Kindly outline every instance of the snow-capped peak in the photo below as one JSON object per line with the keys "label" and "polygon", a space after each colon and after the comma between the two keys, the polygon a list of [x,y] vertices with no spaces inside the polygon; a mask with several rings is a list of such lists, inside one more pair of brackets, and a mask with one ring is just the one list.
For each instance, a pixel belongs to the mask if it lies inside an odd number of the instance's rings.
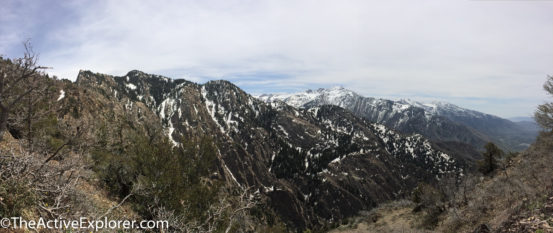
{"label": "snow-capped peak", "polygon": [[320,102],[323,104],[342,106],[343,103],[349,99],[356,98],[361,96],[352,91],[348,90],[341,86],[336,86],[329,88],[321,88],[314,90],[309,89],[303,92],[294,93],[290,94],[263,94],[255,97],[265,102],[273,102],[277,100],[285,102],[290,105],[298,108],[303,107],[308,103],[315,101]]}
{"label": "snow-capped peak", "polygon": [[296,93],[267,94],[263,94],[255,97],[265,102],[283,101],[289,105],[299,108],[320,105],[334,105],[347,108],[348,107],[364,98],[372,105],[385,105],[391,103],[393,111],[401,112],[413,107],[423,109],[427,118],[428,117],[439,115],[452,115],[478,118],[489,117],[490,115],[460,107],[450,103],[439,101],[422,102],[410,99],[401,99],[396,101],[364,97],[356,93],[341,86],[334,86],[330,88],[320,88],[315,90],[309,89],[305,91]]}
{"label": "snow-capped peak", "polygon": [[496,117],[491,115],[472,110],[460,107],[454,104],[446,102],[440,101],[421,102],[409,99],[401,99],[395,102],[407,104],[420,108],[424,109],[427,114],[435,115],[452,116],[472,117],[476,118],[491,117]]}

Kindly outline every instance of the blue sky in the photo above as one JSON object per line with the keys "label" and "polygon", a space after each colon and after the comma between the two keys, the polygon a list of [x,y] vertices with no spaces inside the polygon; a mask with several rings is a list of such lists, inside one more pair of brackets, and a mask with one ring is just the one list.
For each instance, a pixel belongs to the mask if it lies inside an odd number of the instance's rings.
{"label": "blue sky", "polygon": [[212,1],[130,1],[60,1],[0,0],[0,54],[6,57],[19,57],[22,53],[22,42],[30,37],[36,52],[40,54],[40,64],[54,68],[47,72],[59,77],[74,80],[80,68],[120,76],[133,69],[175,78],[183,78],[201,83],[213,79],[228,79],[252,94],[275,92],[292,92],[340,85],[366,96],[396,99],[403,98],[446,101],[468,108],[505,117],[531,115],[537,105],[551,99],[540,89],[547,76],[553,74],[553,1],[493,0],[407,0],[373,1],[369,0],[331,1],[324,0],[316,1],[283,0],[275,1]]}

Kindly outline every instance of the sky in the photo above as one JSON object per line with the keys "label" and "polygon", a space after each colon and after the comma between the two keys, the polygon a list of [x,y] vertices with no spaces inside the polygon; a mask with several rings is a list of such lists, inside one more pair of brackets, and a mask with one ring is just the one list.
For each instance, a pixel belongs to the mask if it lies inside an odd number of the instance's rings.
{"label": "sky", "polygon": [[422,101],[439,100],[503,117],[530,116],[538,105],[552,100],[541,88],[548,75],[553,75],[553,0],[390,0],[386,1],[366,0],[331,1],[327,0],[250,0],[146,1],[130,0],[64,1],[0,0],[0,55],[10,58],[22,57],[23,51],[22,42],[30,38],[34,50],[39,56],[39,64],[50,67],[48,73],[66,79],[75,80],[80,69],[122,76],[134,69],[178,79],[182,78],[200,83],[216,79],[227,79],[251,94],[297,92],[309,89],[325,88],[339,85],[365,96],[393,99],[407,98]]}

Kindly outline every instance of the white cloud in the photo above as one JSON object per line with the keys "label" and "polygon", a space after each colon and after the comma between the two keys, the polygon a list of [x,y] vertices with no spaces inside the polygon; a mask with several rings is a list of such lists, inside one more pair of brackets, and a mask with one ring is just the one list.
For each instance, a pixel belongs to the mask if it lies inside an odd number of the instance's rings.
{"label": "white cloud", "polygon": [[[224,78],[248,87],[251,92],[269,91],[278,81],[287,80],[278,87],[302,88],[341,84],[367,96],[433,96],[444,99],[482,98],[531,100],[538,103],[544,98],[541,86],[553,63],[553,1],[448,1],[436,0],[414,1],[242,1],[126,1],[77,2],[67,7],[79,17],[57,25],[47,25],[47,31],[33,39],[48,41],[41,52],[41,62],[55,68],[51,72],[65,78],[74,79],[80,68],[121,75],[134,68],[175,77],[196,77],[194,81]],[[508,115],[527,113],[531,108],[507,109],[503,106],[489,104],[487,112]],[[242,80],[239,76],[272,73],[283,74],[294,79],[263,78]]]}

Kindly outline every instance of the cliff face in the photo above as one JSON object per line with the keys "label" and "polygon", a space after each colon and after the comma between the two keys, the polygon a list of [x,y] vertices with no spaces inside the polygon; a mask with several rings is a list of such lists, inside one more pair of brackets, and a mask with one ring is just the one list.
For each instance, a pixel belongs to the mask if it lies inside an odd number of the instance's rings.
{"label": "cliff face", "polygon": [[113,120],[104,113],[114,112],[123,120],[132,122],[141,133],[160,129],[176,146],[185,138],[207,135],[213,138],[218,148],[217,173],[229,185],[252,187],[264,197],[264,201],[284,220],[298,228],[315,227],[341,220],[363,209],[368,209],[380,203],[406,195],[420,181],[433,183],[446,174],[461,175],[465,166],[464,160],[439,151],[432,143],[419,135],[406,137],[395,132],[382,125],[370,123],[339,107],[322,105],[298,109],[279,101],[268,103],[258,100],[227,81],[212,81],[201,85],[183,80],[175,80],[134,70],[121,77],[81,71],[75,84],[83,99],[62,104],[75,104],[81,106],[81,117],[99,121]]}

